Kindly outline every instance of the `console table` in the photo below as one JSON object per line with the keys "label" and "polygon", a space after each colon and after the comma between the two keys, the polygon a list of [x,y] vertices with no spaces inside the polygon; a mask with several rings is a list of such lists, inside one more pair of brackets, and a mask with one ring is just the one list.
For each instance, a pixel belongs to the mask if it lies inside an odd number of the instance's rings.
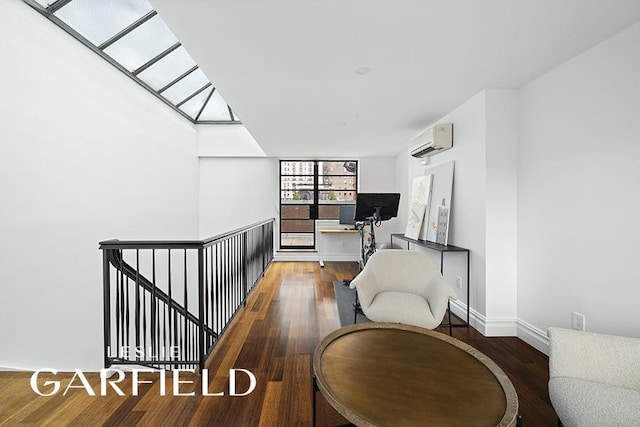
{"label": "console table", "polygon": [[432,250],[440,252],[440,272],[443,273],[444,257],[444,252],[461,252],[466,253],[466,287],[467,291],[466,312],[466,323],[463,325],[451,325],[454,327],[465,326],[469,326],[470,317],[469,312],[470,301],[469,278],[470,273],[469,262],[470,250],[468,249],[451,245],[445,245],[423,240],[420,240],[409,238],[402,234],[391,234],[391,244],[393,245],[394,238],[400,240],[407,241],[407,249],[410,249],[410,245],[412,244]]}
{"label": "console table", "polygon": [[313,396],[313,421],[315,425],[316,391],[320,391],[330,405],[351,422],[359,426],[380,426],[384,425],[403,426],[429,425],[448,426],[491,426],[512,427],[522,424],[518,415],[518,398],[514,387],[505,373],[491,359],[466,343],[444,334],[413,326],[394,323],[367,323],[348,326],[337,330],[325,337],[316,347],[313,358],[314,381]]}

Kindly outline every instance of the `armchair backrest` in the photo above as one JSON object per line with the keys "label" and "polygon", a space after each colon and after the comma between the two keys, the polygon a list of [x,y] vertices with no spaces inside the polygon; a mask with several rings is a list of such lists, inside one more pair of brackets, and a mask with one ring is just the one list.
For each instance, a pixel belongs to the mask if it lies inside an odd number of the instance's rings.
{"label": "armchair backrest", "polygon": [[352,282],[352,287],[357,287],[362,304],[368,306],[375,295],[382,291],[397,291],[408,292],[427,297],[428,285],[434,276],[441,276],[438,265],[427,255],[418,251],[396,250],[390,249],[388,250],[379,250],[370,257],[364,269]]}
{"label": "armchair backrest", "polygon": [[550,345],[549,366],[550,378],[561,377],[577,378],[620,386],[640,391],[640,338],[624,337],[559,328],[549,328]]}

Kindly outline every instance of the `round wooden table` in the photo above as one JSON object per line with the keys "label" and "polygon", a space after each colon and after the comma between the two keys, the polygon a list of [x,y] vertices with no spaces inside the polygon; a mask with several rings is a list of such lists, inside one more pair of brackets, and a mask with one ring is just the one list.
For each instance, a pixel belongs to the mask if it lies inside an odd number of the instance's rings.
{"label": "round wooden table", "polygon": [[517,421],[518,399],[514,387],[504,372],[489,358],[472,347],[450,336],[413,326],[385,323],[366,323],[345,327],[335,331],[324,338],[315,350],[313,364],[316,384],[329,403],[343,416],[358,426],[515,426]]}

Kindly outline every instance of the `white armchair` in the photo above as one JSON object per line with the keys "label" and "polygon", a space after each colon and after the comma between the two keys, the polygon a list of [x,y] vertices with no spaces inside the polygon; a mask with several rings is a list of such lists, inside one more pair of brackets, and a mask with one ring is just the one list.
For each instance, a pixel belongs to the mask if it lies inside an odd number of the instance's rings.
{"label": "white armchair", "polygon": [[448,307],[450,298],[456,299],[456,292],[444,279],[437,266],[426,254],[415,251],[397,250],[379,250],[369,258],[365,267],[356,278],[351,281],[350,287],[357,290],[360,305],[364,314],[372,321],[400,323],[434,329],[441,323]]}
{"label": "white armchair", "polygon": [[607,426],[625,427],[640,426],[640,339],[585,332],[559,328],[549,328],[550,347],[549,366],[550,379],[549,384],[550,399],[559,419],[565,427],[584,426],[602,427]]}

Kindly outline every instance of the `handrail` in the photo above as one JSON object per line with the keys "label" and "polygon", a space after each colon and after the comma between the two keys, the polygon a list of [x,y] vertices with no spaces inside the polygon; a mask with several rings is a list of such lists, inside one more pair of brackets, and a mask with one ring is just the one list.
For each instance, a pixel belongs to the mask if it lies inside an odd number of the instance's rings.
{"label": "handrail", "polygon": [[104,363],[107,368],[114,364],[135,364],[157,368],[204,367],[204,362],[239,309],[246,304],[246,298],[273,260],[273,250],[275,217],[202,240],[105,240],[98,244],[103,253],[104,345]]}
{"label": "handrail", "polygon": [[250,225],[201,240],[125,240],[113,239],[99,242],[99,249],[128,249],[132,248],[147,249],[196,249],[204,247],[214,243],[242,233],[249,230],[269,223],[276,220],[274,217],[254,223]]}

